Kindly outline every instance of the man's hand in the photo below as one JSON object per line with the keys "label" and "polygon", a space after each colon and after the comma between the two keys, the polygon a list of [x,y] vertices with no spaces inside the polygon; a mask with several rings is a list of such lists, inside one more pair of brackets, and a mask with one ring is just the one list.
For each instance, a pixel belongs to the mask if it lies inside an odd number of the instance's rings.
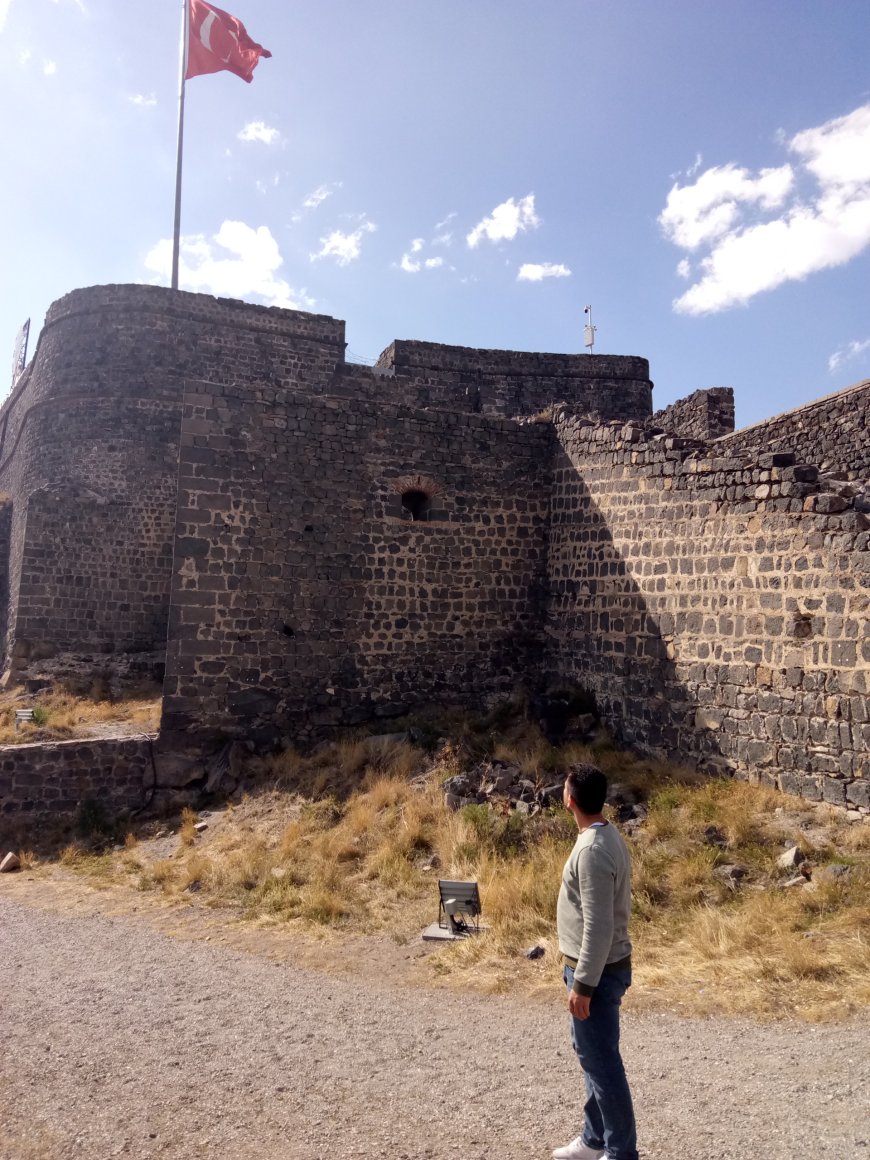
{"label": "man's hand", "polygon": [[582,1021],[589,1018],[591,997],[579,993],[571,989],[569,996],[569,1011],[574,1018]]}

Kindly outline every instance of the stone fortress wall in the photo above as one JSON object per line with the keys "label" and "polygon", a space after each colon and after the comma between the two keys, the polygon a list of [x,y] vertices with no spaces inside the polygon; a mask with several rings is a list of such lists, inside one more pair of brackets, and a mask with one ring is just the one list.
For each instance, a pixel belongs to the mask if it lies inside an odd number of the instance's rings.
{"label": "stone fortress wall", "polygon": [[870,382],[864,381],[846,389],[726,436],[721,450],[728,455],[752,454],[760,450],[793,453],[800,462],[817,466],[821,472],[839,476],[845,479],[866,482],[870,475],[870,433],[867,428],[870,417]]}
{"label": "stone fortress wall", "polygon": [[[258,386],[234,385],[222,393],[189,397],[182,429],[176,574],[180,585],[173,594],[163,725],[166,731],[203,734],[225,729],[269,741],[282,733],[301,736],[325,725],[355,722],[468,690],[475,697],[510,689],[526,666],[527,636],[534,626],[545,576],[547,432],[535,428],[530,439],[516,424],[453,412],[425,412],[393,405],[288,396],[271,401],[260,425],[245,420],[257,406]],[[427,519],[414,521],[401,501],[407,493],[420,495]],[[230,455],[221,445],[226,432],[248,424]]]}
{"label": "stone fortress wall", "polygon": [[[701,391],[654,415],[647,362],[635,357],[525,354],[396,341],[372,369],[344,363],[344,324],[334,319],[140,286],[77,290],[52,306],[33,361],[0,413],[0,486],[12,499],[0,515],[0,554],[5,548],[7,665],[56,652],[167,651],[161,748],[248,738],[263,744],[404,711],[432,701],[478,700],[514,688],[574,683],[593,691],[604,719],[620,737],[642,749],[753,777],[808,796],[870,808],[868,507],[861,486],[870,472],[870,383],[733,434],[733,395],[725,388]],[[0,812],[14,798],[0,776]]]}
{"label": "stone fortress wall", "polygon": [[34,358],[0,411],[0,490],[11,497],[10,532],[2,569],[9,581],[4,623],[7,653],[13,662],[23,662],[36,655],[69,649],[102,652],[153,647],[165,637],[172,552],[176,469],[181,402],[173,381],[135,353],[148,335],[148,318],[140,318],[137,325],[107,304],[102,310],[97,295],[70,295],[50,309]]}
{"label": "stone fortress wall", "polygon": [[792,453],[723,456],[724,439],[707,443],[649,434],[641,424],[597,426],[565,408],[554,417],[558,441],[549,547],[550,592],[548,665],[553,678],[571,679],[594,690],[603,715],[617,734],[642,749],[694,758],[711,771],[742,774],[813,799],[870,808],[870,523],[860,504],[825,488],[815,467],[796,463]]}

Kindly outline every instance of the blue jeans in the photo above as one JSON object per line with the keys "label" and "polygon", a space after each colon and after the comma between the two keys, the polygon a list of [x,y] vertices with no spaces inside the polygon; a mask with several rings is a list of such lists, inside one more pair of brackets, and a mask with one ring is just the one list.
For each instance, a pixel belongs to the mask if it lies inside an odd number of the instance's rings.
{"label": "blue jeans", "polygon": [[[572,1018],[572,1045],[584,1072],[587,1094],[583,1140],[591,1149],[605,1150],[608,1160],[638,1160],[635,1120],[631,1095],[619,1049],[619,1009],[623,995],[631,983],[631,971],[604,972],[591,1000],[589,1017],[583,1021]],[[564,969],[564,980],[569,991],[573,986],[573,969],[566,965]]]}

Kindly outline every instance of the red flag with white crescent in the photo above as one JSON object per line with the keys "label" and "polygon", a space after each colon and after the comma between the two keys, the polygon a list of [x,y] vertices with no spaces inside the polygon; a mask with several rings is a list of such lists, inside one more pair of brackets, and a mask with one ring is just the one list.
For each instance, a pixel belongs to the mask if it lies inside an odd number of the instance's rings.
{"label": "red flag with white crescent", "polygon": [[185,79],[221,71],[230,71],[250,84],[253,78],[253,73],[261,57],[268,58],[273,54],[251,39],[240,19],[202,0],[189,0],[189,30],[187,64],[185,71]]}

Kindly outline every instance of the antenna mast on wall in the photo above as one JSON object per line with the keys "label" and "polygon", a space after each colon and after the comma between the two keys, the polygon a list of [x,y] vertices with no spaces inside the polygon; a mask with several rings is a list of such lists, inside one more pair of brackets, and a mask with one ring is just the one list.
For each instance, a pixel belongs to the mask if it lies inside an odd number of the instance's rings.
{"label": "antenna mast on wall", "polygon": [[590,354],[592,353],[595,339],[595,333],[597,328],[592,323],[592,309],[591,304],[584,307],[584,314],[586,317],[586,322],[584,326],[584,345]]}

